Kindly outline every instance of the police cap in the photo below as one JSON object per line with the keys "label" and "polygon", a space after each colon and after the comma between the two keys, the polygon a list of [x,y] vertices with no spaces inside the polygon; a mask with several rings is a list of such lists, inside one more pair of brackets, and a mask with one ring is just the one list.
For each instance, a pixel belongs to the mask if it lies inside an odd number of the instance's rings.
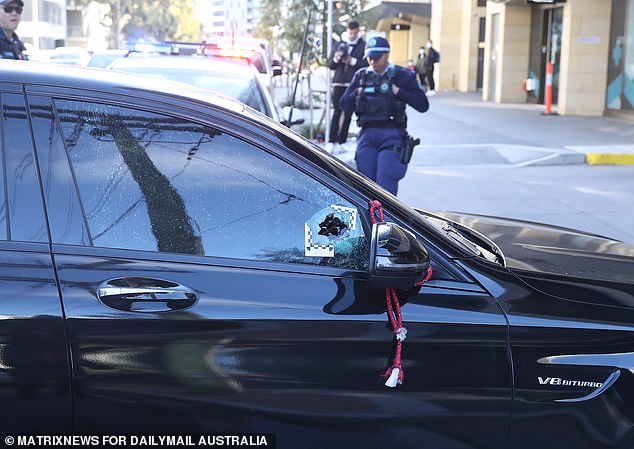
{"label": "police cap", "polygon": [[0,6],[7,6],[5,5],[15,4],[21,7],[25,6],[22,0],[0,0]]}
{"label": "police cap", "polygon": [[390,48],[389,43],[384,37],[376,36],[369,39],[365,49],[365,58],[379,59],[384,53],[390,53]]}

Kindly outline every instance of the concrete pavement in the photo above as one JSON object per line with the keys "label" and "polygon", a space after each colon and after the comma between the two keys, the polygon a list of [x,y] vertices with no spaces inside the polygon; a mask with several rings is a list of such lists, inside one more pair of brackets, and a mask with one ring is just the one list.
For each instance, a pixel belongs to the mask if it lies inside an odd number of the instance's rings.
{"label": "concrete pavement", "polygon": [[[409,205],[431,210],[446,210],[509,217],[579,229],[603,235],[634,244],[634,209],[628,205],[634,204],[634,165],[620,165],[625,161],[619,160],[619,165],[593,165],[588,155],[607,157],[614,155],[634,157],[634,122],[604,117],[542,116],[543,106],[520,104],[496,104],[482,101],[479,93],[441,92],[429,98],[431,105],[427,113],[408,112],[410,134],[421,138],[422,144],[416,148],[405,178],[400,182],[398,197]],[[335,156],[353,165],[355,142],[354,136],[344,146],[345,151]],[[354,135],[358,130],[354,124],[350,131]]]}
{"label": "concrete pavement", "polygon": [[[421,139],[421,145],[415,149],[412,165],[448,166],[461,165],[503,165],[524,166],[580,164],[634,164],[634,121],[604,117],[575,117],[542,114],[543,106],[527,104],[499,104],[481,101],[481,93],[442,92],[430,98],[430,110],[422,115],[409,108],[408,113],[410,134]],[[344,146],[346,151],[336,156],[349,163],[353,158],[355,142],[354,137]],[[359,130],[353,125],[350,130],[353,136]]]}
{"label": "concrete pavement", "polygon": [[[422,165],[491,164],[523,165],[598,164],[634,164],[634,121],[604,117],[588,117],[544,115],[544,105],[522,104],[501,104],[483,101],[480,92],[464,93],[453,91],[438,91],[437,95],[429,97],[430,110],[422,115],[410,109],[408,113],[410,134],[421,138],[422,144],[414,152],[413,163]],[[311,88],[317,92],[326,92],[326,69],[322,67],[310,75],[310,83],[305,79],[298,89],[297,103],[302,100],[305,104]],[[355,135],[358,131],[354,119],[350,129],[351,137],[339,157],[346,161],[352,161],[355,147]],[[290,96],[291,86],[276,89],[276,98],[282,101]],[[323,105],[312,112],[315,123],[322,117]],[[309,117],[308,111],[304,111],[305,119]]]}

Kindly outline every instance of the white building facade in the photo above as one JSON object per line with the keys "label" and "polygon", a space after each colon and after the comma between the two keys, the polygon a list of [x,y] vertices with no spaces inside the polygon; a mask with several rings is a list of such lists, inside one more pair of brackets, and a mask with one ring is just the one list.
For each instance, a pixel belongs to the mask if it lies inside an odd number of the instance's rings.
{"label": "white building facade", "polygon": [[199,3],[199,19],[203,26],[203,34],[206,36],[243,36],[250,35],[260,19],[260,4],[259,0],[204,0]]}

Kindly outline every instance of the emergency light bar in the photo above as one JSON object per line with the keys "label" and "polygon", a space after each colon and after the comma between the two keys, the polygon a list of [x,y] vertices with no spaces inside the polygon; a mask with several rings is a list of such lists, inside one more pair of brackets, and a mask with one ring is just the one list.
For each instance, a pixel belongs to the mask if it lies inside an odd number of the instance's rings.
{"label": "emergency light bar", "polygon": [[224,47],[220,47],[215,44],[205,44],[203,51],[203,55],[213,56],[228,57],[251,59],[254,55],[254,51],[249,49],[240,48]]}
{"label": "emergency light bar", "polygon": [[155,53],[177,55],[189,55],[202,54],[204,49],[205,43],[178,42],[174,41],[167,41],[165,42],[131,42],[127,44],[127,49],[132,52],[147,53]]}
{"label": "emergency light bar", "polygon": [[172,50],[169,44],[164,43],[142,42],[131,42],[126,45],[128,50],[134,52],[142,52],[167,54],[171,54]]}
{"label": "emergency light bar", "polygon": [[234,46],[229,42],[216,42],[210,43],[204,42],[200,43],[180,42],[174,42],[168,41],[166,42],[132,42],[127,44],[127,49],[132,52],[147,53],[173,54],[190,55],[201,55],[232,58],[239,58],[252,61],[256,53],[255,49],[238,46]]}

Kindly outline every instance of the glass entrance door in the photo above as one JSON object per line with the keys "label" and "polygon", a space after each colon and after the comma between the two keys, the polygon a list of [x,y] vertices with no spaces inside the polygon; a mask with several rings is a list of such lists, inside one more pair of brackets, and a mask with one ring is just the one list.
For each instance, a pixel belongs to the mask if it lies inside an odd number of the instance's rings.
{"label": "glass entrance door", "polygon": [[606,106],[609,110],[634,112],[634,44],[634,0],[615,0],[613,4],[610,43],[610,55],[608,67],[608,83],[606,95]]}
{"label": "glass entrance door", "polygon": [[543,104],[547,78],[546,71],[548,62],[552,63],[553,68],[552,79],[552,104],[558,104],[558,98],[561,49],[561,42],[563,30],[563,7],[556,7],[554,8],[544,9],[543,14],[542,55],[542,67],[540,79],[540,84],[545,88],[540,90],[539,97],[539,102]]}

